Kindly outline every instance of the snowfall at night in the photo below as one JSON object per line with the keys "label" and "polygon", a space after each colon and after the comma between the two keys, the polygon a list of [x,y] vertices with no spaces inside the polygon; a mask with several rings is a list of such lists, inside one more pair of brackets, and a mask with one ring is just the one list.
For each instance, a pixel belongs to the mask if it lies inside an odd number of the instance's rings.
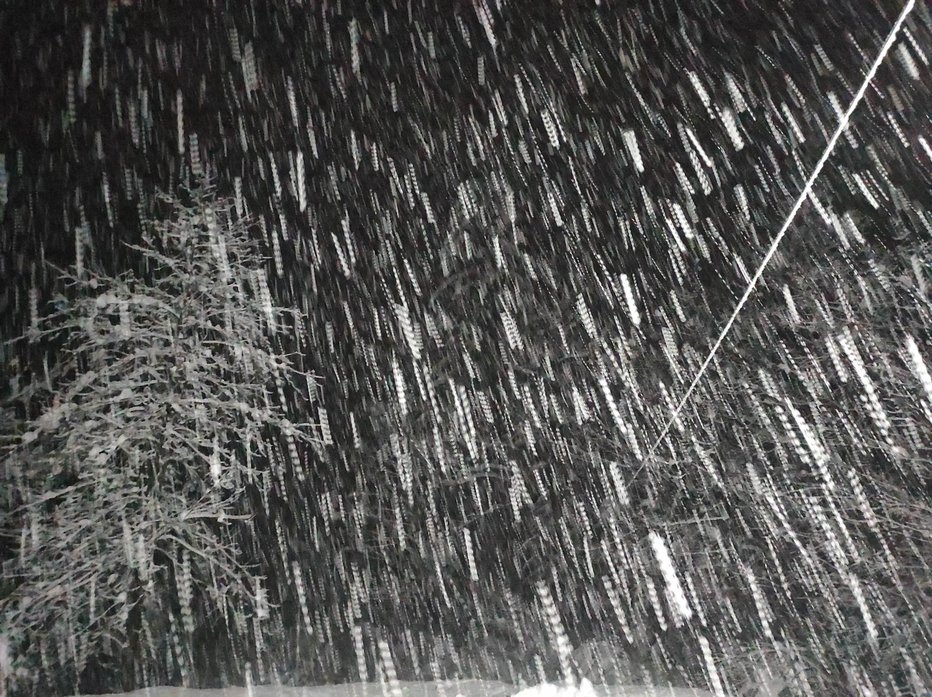
{"label": "snowfall at night", "polygon": [[6,0],[0,14],[0,697],[931,697],[932,682],[932,6],[926,0]]}

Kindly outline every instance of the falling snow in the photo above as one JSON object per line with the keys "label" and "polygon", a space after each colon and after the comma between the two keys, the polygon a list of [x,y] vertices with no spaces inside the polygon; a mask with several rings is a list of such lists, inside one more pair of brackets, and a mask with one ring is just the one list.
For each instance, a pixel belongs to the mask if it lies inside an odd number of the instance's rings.
{"label": "falling snow", "polygon": [[[70,694],[171,685],[132,695],[543,697],[647,695],[919,695],[932,686],[929,463],[932,458],[932,148],[930,144],[932,15],[924,2],[452,0],[441,8],[421,0],[265,0],[230,4],[95,0],[81,3],[42,1],[0,10],[6,40],[0,63],[0,320],[4,342],[0,351],[0,507],[4,540],[0,547],[0,694]],[[248,406],[221,389],[203,398],[239,414],[286,414],[312,431],[269,433],[261,418],[230,438],[205,424],[192,437],[189,484],[151,510],[179,510],[176,535],[158,540],[133,505],[81,499],[81,488],[127,466],[125,432],[78,454],[81,436],[133,416],[155,394],[211,369],[228,379],[264,366]],[[125,342],[176,341],[144,293],[112,293],[102,279],[158,276],[141,250],[171,213],[161,193],[212,191],[192,224],[210,237],[193,266],[212,269],[192,298],[222,298],[204,318],[233,337],[246,325],[254,343],[230,340],[222,365],[209,338],[167,371],[151,350],[132,355],[134,383],[108,382],[107,340],[86,360],[44,332],[50,317],[66,317],[86,293],[92,317],[57,328]],[[52,538],[93,573],[30,585],[23,560],[40,557]],[[152,449],[178,444],[173,418],[203,419],[205,404],[167,403]],[[199,481],[218,491],[243,470],[242,498],[205,522],[217,498],[197,498]],[[185,545],[184,529],[214,525],[230,547],[207,551]],[[232,225],[261,248],[243,269],[231,260]],[[49,626],[19,622],[36,599],[49,602]],[[88,542],[92,514],[114,534]],[[286,356],[307,369],[300,380],[287,371]],[[248,594],[233,593],[233,565]],[[256,318],[235,309],[248,296]]]}

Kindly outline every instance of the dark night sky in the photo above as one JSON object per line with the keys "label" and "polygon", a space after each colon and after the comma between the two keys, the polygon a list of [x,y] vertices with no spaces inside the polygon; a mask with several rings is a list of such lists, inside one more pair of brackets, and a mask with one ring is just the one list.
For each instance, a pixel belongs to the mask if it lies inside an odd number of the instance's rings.
{"label": "dark night sky", "polygon": [[[318,484],[334,495],[374,491],[384,505],[398,489],[394,462],[406,446],[425,485],[437,479],[430,446],[435,431],[447,438],[457,466],[472,462],[464,426],[452,416],[465,400],[489,444],[476,460],[489,469],[517,467],[529,478],[553,459],[570,472],[562,429],[549,422],[548,388],[570,415],[573,379],[590,407],[600,393],[595,377],[621,349],[574,364],[571,349],[594,346],[574,309],[586,304],[600,328],[648,362],[662,363],[671,343],[682,348],[698,329],[678,317],[672,291],[720,323],[758,265],[901,7],[891,0],[731,0],[592,2],[525,0],[334,2],[281,0],[108,2],[45,0],[6,3],[0,10],[0,147],[8,174],[8,199],[0,221],[0,310],[4,336],[23,326],[27,290],[34,282],[47,300],[54,280],[38,260],[73,263],[77,228],[86,224],[87,257],[114,273],[137,262],[120,243],[137,240],[157,190],[171,190],[201,171],[227,196],[238,193],[283,264],[267,263],[278,301],[300,305],[309,315],[301,349],[310,368],[320,373],[334,443],[313,454]],[[772,301],[796,269],[853,268],[880,250],[927,240],[932,229],[930,139],[930,6],[921,2],[814,190],[818,206],[806,203],[759,302]],[[643,442],[652,442],[667,412],[654,380],[646,403],[635,403],[629,383],[612,385]],[[489,555],[537,535],[529,520],[476,535]],[[399,306],[405,307],[427,347],[420,362],[399,326]],[[441,510],[470,509],[473,491],[467,485],[438,494]],[[554,363],[565,373],[547,380],[505,374],[504,365],[530,365],[528,376]],[[503,310],[511,312],[529,347],[518,351],[503,327]],[[638,325],[619,293],[624,273],[645,321]],[[709,327],[691,355],[703,355],[715,332]],[[678,396],[684,381],[658,368]],[[411,411],[399,408],[397,393],[407,389]],[[764,330],[774,352],[782,330]],[[441,411],[424,385],[433,378]],[[410,520],[424,516],[426,493]],[[567,490],[589,486],[582,474]],[[363,445],[354,447],[354,422]]]}

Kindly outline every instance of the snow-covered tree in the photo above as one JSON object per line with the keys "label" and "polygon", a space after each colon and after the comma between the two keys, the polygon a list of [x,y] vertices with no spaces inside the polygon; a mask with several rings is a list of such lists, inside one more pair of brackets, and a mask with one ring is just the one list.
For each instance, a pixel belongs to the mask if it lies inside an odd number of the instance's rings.
{"label": "snow-covered tree", "polygon": [[149,224],[136,250],[149,271],[143,279],[129,272],[114,278],[75,267],[62,275],[64,291],[44,316],[35,315],[25,339],[51,356],[12,396],[24,424],[19,438],[3,452],[2,477],[9,494],[3,530],[16,536],[17,554],[3,574],[13,580],[12,591],[0,596],[1,632],[9,635],[17,665],[33,674],[70,674],[76,682],[87,664],[120,658],[125,682],[132,683],[172,655],[183,680],[192,663],[191,640],[201,625],[222,623],[241,636],[247,617],[261,618],[268,613],[260,578],[243,551],[254,501],[267,501],[269,489],[282,475],[285,460],[300,469],[298,448],[311,440],[308,427],[288,416],[301,408],[299,390],[314,391],[314,379],[281,349],[283,332],[295,329],[299,313],[273,305],[258,244],[251,240],[248,223],[236,215],[233,205],[204,187],[180,198],[164,197],[169,214]]}

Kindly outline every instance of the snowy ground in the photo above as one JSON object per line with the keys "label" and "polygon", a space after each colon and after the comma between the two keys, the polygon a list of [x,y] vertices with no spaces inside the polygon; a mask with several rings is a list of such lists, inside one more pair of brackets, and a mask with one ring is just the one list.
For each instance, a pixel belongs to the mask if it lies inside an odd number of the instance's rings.
{"label": "snowy ground", "polygon": [[[262,686],[215,689],[194,689],[175,687],[156,687],[140,689],[130,693],[121,693],[111,697],[399,697],[391,692],[390,688],[376,683],[355,683],[354,684],[305,687]],[[517,694],[520,690],[512,685],[493,681],[465,680],[461,681],[415,682],[399,682],[400,697],[506,697]],[[710,692],[686,688],[678,688],[607,686],[594,686],[595,697],[712,697]],[[522,697],[564,697],[571,692],[546,686],[524,690]]]}

